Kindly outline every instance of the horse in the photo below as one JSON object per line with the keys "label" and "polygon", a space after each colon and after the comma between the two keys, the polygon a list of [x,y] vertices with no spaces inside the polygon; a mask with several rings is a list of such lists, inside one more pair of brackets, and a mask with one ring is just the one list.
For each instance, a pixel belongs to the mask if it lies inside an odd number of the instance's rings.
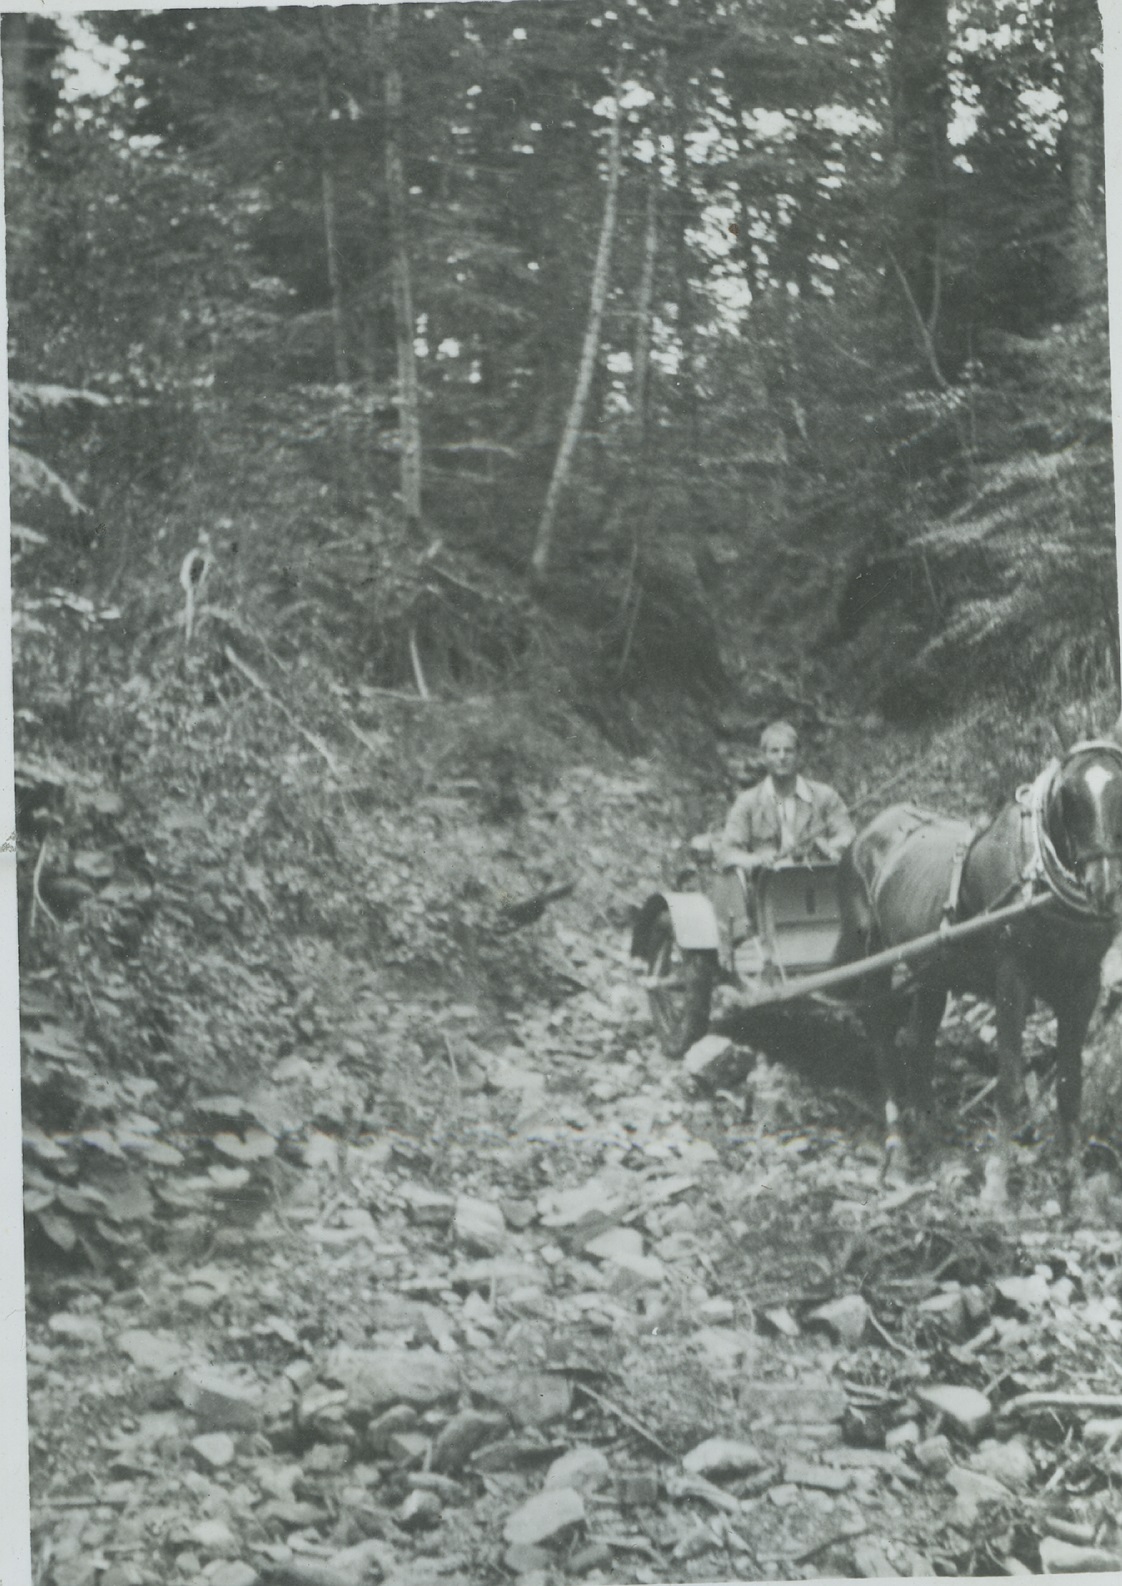
{"label": "horse", "polygon": [[885,1162],[908,1160],[903,1126],[909,1114],[920,1135],[929,1135],[934,1044],[950,992],[971,992],[992,1002],[996,1008],[998,1149],[987,1162],[984,1196],[997,1207],[1006,1204],[1015,1120],[1024,1102],[1023,1029],[1036,997],[1055,1013],[1060,1187],[1065,1208],[1078,1181],[1083,1047],[1100,988],[1102,961],[1122,920],[1122,746],[1105,738],[1078,742],[1018,792],[980,834],[965,822],[902,803],[885,810],[859,832],[841,858],[839,873],[840,934],[834,962],[841,965],[1019,901],[1032,902],[1032,910],[959,943],[949,942],[920,961],[910,988],[910,1012],[900,1064],[894,1050],[901,1019],[900,1000],[892,996],[892,969],[869,975],[858,992],[885,1099],[887,1132]]}

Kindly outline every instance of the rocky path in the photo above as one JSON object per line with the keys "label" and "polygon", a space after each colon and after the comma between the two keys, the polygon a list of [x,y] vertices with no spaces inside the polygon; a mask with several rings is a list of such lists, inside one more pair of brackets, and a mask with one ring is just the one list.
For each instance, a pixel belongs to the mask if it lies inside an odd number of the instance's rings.
{"label": "rocky path", "polygon": [[[315,1055],[289,1054],[247,1093],[193,1098],[173,1128],[146,1113],[154,1087],[137,1084],[135,1116],[65,1142],[31,1131],[28,1206],[63,1256],[85,1248],[95,1269],[62,1261],[35,1269],[28,1320],[36,1574],[38,1586],[331,1586],[680,1581],[1054,1571],[1121,1567],[1118,1490],[1122,1477],[1122,1218],[1113,1178],[1096,1178],[1085,1229],[1062,1226],[1046,1169],[1026,1153],[1022,1216],[1000,1228],[982,1217],[975,1194],[986,1115],[987,1009],[961,1005],[943,1044],[948,1147],[933,1177],[897,1190],[881,1186],[874,1098],[858,1088],[842,1028],[772,1028],[769,1059],[738,1052],[701,1087],[657,1053],[611,911],[621,895],[642,895],[635,785],[601,777],[584,806],[610,812],[585,854],[579,896],[543,922],[557,995],[504,1020],[453,990],[391,990],[375,975],[340,976],[339,1000],[356,1034]],[[556,843],[572,795],[541,819]]]}

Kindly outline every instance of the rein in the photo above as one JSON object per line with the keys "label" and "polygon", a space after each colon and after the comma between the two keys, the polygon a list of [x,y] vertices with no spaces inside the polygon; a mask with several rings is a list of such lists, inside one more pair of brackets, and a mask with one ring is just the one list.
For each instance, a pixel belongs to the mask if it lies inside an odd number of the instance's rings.
{"label": "rein", "polygon": [[[1069,911],[1104,922],[1112,918],[1111,913],[1095,907],[1081,878],[1062,862],[1047,830],[1045,812],[1056,779],[1066,763],[1077,754],[1092,750],[1110,753],[1122,766],[1122,748],[1108,740],[1079,741],[1067,751],[1063,760],[1052,760],[1033,782],[1018,789],[1014,798],[1022,813],[1022,826],[1028,825],[1029,858],[1022,874],[1023,883],[1031,894],[1042,885]],[[1115,849],[1098,849],[1082,857],[1084,863],[1103,858],[1122,858],[1122,853]]]}

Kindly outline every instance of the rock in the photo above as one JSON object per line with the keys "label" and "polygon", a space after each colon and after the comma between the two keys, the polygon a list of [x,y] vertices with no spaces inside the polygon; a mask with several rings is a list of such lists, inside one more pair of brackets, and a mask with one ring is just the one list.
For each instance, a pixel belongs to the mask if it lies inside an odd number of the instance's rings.
{"label": "rock", "polygon": [[543,1192],[538,1201],[538,1213],[543,1226],[550,1228],[573,1228],[585,1225],[595,1225],[601,1229],[615,1219],[624,1208],[622,1197],[612,1191],[603,1179],[593,1178],[577,1188],[565,1190]]}
{"label": "rock", "polygon": [[236,1451],[233,1439],[225,1432],[214,1432],[200,1435],[191,1440],[190,1446],[204,1467],[214,1470],[222,1469],[233,1461]]}
{"label": "rock", "polygon": [[504,1438],[481,1447],[471,1457],[471,1467],[476,1471],[489,1474],[523,1470],[539,1466],[546,1460],[557,1456],[557,1447],[532,1436]]}
{"label": "rock", "polygon": [[226,1522],[218,1519],[208,1518],[199,1521],[189,1527],[188,1535],[191,1542],[213,1553],[223,1553],[233,1549],[236,1544],[234,1533]]}
{"label": "rock", "polygon": [[571,1488],[548,1488],[530,1499],[508,1517],[503,1532],[504,1540],[511,1544],[536,1545],[564,1535],[583,1522],[585,1517],[584,1503],[580,1494]]}
{"label": "rock", "polygon": [[824,1382],[805,1379],[798,1383],[749,1381],[741,1384],[738,1397],[742,1411],[753,1421],[759,1420],[770,1426],[777,1422],[801,1423],[823,1423],[841,1421],[845,1414],[847,1402],[845,1392]]}
{"label": "rock", "polygon": [[349,1460],[349,1450],[346,1442],[316,1443],[306,1453],[302,1467],[303,1473],[313,1476],[337,1474],[343,1470]]}
{"label": "rock", "polygon": [[800,1500],[800,1489],[792,1483],[782,1483],[771,1487],[767,1491],[767,1499],[776,1507],[782,1509],[790,1507]]}
{"label": "rock", "polygon": [[757,1345],[753,1334],[738,1329],[711,1326],[699,1328],[693,1335],[691,1342],[706,1358],[714,1368],[730,1370],[740,1361],[757,1353]]}
{"label": "rock", "polygon": [[567,1416],[572,1404],[572,1388],[564,1374],[553,1372],[535,1372],[516,1376],[504,1375],[487,1379],[474,1385],[474,1391],[507,1411],[508,1415],[521,1427],[543,1426]]}
{"label": "rock", "polygon": [[60,1312],[52,1315],[48,1324],[50,1331],[60,1337],[72,1342],[99,1346],[104,1343],[105,1335],[102,1323],[96,1317]]}
{"label": "rock", "polygon": [[386,1446],[386,1454],[404,1469],[419,1464],[425,1459],[431,1445],[429,1437],[423,1433],[415,1431],[396,1431],[389,1436]]}
{"label": "rock", "polygon": [[730,1039],[714,1034],[710,1034],[703,1037],[690,1048],[685,1055],[682,1067],[683,1077],[699,1090],[707,1093],[722,1089],[730,1089],[743,1082],[754,1064],[754,1054],[746,1048],[735,1045]]}
{"label": "rock", "polygon": [[350,1411],[359,1414],[373,1414],[391,1405],[401,1403],[427,1407],[459,1392],[459,1375],[451,1359],[426,1346],[419,1349],[357,1349],[342,1344],[330,1352],[324,1372],[325,1377],[347,1389]]}
{"label": "rock", "polygon": [[506,1225],[501,1208],[495,1203],[461,1194],[455,1202],[454,1230],[457,1241],[468,1250],[485,1257],[497,1255],[507,1240]]}
{"label": "rock", "polygon": [[733,1301],[723,1296],[718,1296],[707,1300],[698,1308],[697,1314],[700,1320],[713,1324],[721,1325],[733,1322],[736,1314],[736,1308]]}
{"label": "rock", "polygon": [[991,1405],[985,1395],[973,1388],[949,1385],[936,1385],[917,1389],[916,1396],[921,1403],[946,1418],[967,1436],[976,1436],[991,1418]]}
{"label": "rock", "polygon": [[119,1335],[117,1341],[118,1347],[127,1354],[138,1367],[152,1372],[161,1377],[170,1377],[184,1366],[187,1356],[186,1347],[178,1336],[153,1332],[145,1329],[129,1329]]}
{"label": "rock", "polygon": [[368,1452],[378,1455],[388,1454],[391,1440],[398,1433],[410,1431],[416,1426],[418,1419],[417,1411],[411,1406],[398,1404],[393,1406],[370,1421],[365,1434],[364,1445]]}
{"label": "rock", "polygon": [[1049,1536],[1042,1538],[1039,1547],[1041,1562],[1044,1572],[1049,1574],[1112,1571],[1122,1569],[1122,1552],[1114,1552],[1096,1547],[1082,1546]]}
{"label": "rock", "polygon": [[843,1441],[843,1427],[840,1422],[776,1422],[764,1427],[757,1422],[754,1428],[761,1441],[766,1439],[767,1445],[786,1454],[816,1453],[824,1449],[838,1447]]}
{"label": "rock", "polygon": [[874,1538],[862,1538],[855,1541],[853,1548],[853,1561],[855,1574],[862,1578],[898,1578],[899,1572],[889,1560],[881,1543]]}
{"label": "rock", "polygon": [[453,1196],[434,1191],[419,1183],[410,1182],[399,1185],[399,1193],[405,1201],[412,1220],[418,1224],[445,1225],[452,1221],[455,1213],[456,1202]]}
{"label": "rock", "polygon": [[624,1256],[620,1255],[610,1263],[613,1269],[609,1285],[611,1292],[617,1295],[627,1295],[641,1287],[661,1283],[666,1275],[665,1265],[656,1257],[643,1255]]}
{"label": "rock", "polygon": [[500,1325],[495,1311],[476,1290],[471,1290],[465,1298],[461,1313],[461,1320],[466,1328],[480,1329],[491,1332],[497,1331]]}
{"label": "rock", "polygon": [[540,1546],[516,1543],[509,1546],[504,1555],[504,1566],[526,1586],[527,1578],[541,1571],[547,1570],[552,1561],[550,1553]]}
{"label": "rock", "polygon": [[498,1412],[485,1412],[468,1409],[457,1414],[441,1429],[433,1444],[432,1468],[438,1472],[452,1472],[461,1470],[474,1452],[485,1444],[502,1436],[509,1424],[506,1415]]}
{"label": "rock", "polygon": [[540,1269],[529,1262],[508,1257],[492,1257],[459,1263],[450,1274],[449,1284],[457,1289],[474,1287],[491,1295],[510,1292],[520,1285],[541,1281]]}
{"label": "rock", "polygon": [[769,1328],[781,1336],[796,1338],[800,1336],[800,1329],[796,1320],[785,1306],[769,1308],[762,1312],[761,1319],[766,1322]]}
{"label": "rock", "polygon": [[1039,1270],[1029,1277],[1011,1277],[997,1280],[994,1284],[995,1291],[1015,1309],[1024,1315],[1030,1316],[1048,1303],[1051,1297],[1051,1286],[1047,1273]]}
{"label": "rock", "polygon": [[958,1289],[939,1292],[930,1296],[921,1302],[917,1308],[918,1315],[932,1322],[943,1332],[952,1338],[960,1338],[966,1335],[969,1320],[966,1301],[962,1292]]}
{"label": "rock", "polygon": [[915,1444],[912,1453],[917,1463],[925,1470],[937,1475],[944,1474],[949,1468],[952,1462],[952,1454],[949,1441],[944,1435],[940,1434]]}
{"label": "rock", "polygon": [[952,1511],[953,1523],[968,1526],[974,1523],[983,1504],[994,1503],[1008,1503],[1012,1497],[1010,1490],[1001,1482],[985,1474],[952,1464],[946,1473],[946,1479],[956,1493],[957,1501]]}
{"label": "rock", "polygon": [[272,1586],[358,1586],[355,1573],[338,1569],[333,1564],[314,1559],[296,1557],[272,1566],[258,1578]]}
{"label": "rock", "polygon": [[627,1472],[616,1477],[616,1499],[622,1509],[651,1507],[658,1503],[660,1490],[658,1478],[653,1472]]}
{"label": "rock", "polygon": [[908,1447],[919,1442],[919,1427],[915,1420],[908,1420],[886,1431],[884,1441],[885,1449],[890,1451]]}
{"label": "rock", "polygon": [[260,1393],[253,1385],[213,1369],[203,1368],[182,1372],[177,1379],[177,1394],[182,1404],[195,1415],[200,1425],[207,1430],[257,1430],[262,1421],[262,1403]]}
{"label": "rock", "polygon": [[537,1215],[537,1208],[532,1201],[501,1196],[498,1203],[503,1214],[506,1224],[517,1231],[521,1231],[530,1225]]}
{"label": "rock", "polygon": [[828,1492],[839,1492],[847,1490],[853,1483],[853,1472],[810,1463],[799,1459],[790,1459],[785,1464],[783,1473],[785,1482],[802,1487],[807,1487]]}
{"label": "rock", "polygon": [[1031,1483],[1036,1474],[1034,1462],[1025,1444],[1018,1439],[1001,1442],[990,1439],[984,1442],[968,1461],[969,1468],[992,1477],[1012,1489],[1024,1488]]}
{"label": "rock", "polygon": [[672,1549],[671,1558],[677,1562],[689,1561],[716,1550],[720,1546],[713,1532],[696,1522],[693,1527],[680,1537]]}
{"label": "rock", "polygon": [[[231,1560],[220,1563],[207,1577],[210,1586],[253,1586],[258,1580],[258,1572],[251,1566],[240,1560]],[[103,1584],[106,1578],[102,1576]]]}
{"label": "rock", "polygon": [[768,1462],[752,1443],[724,1437],[714,1437],[704,1440],[682,1457],[682,1467],[691,1474],[706,1476],[719,1475],[741,1475],[761,1469]]}
{"label": "rock", "polygon": [[348,1575],[357,1583],[365,1582],[369,1578],[382,1577],[391,1573],[394,1567],[395,1559],[393,1548],[380,1537],[369,1537],[333,1553],[329,1561],[330,1566],[341,1574]]}
{"label": "rock", "polygon": [[397,1523],[407,1531],[418,1531],[431,1529],[438,1525],[442,1517],[443,1507],[439,1496],[430,1490],[412,1489],[396,1513]]}
{"label": "rock", "polygon": [[580,1446],[570,1450],[553,1462],[547,1471],[543,1485],[547,1489],[553,1487],[569,1487],[582,1494],[590,1493],[606,1485],[610,1478],[610,1468],[607,1458],[599,1449],[588,1446]]}
{"label": "rock", "polygon": [[611,1262],[643,1256],[643,1238],[636,1228],[617,1226],[592,1237],[584,1244],[584,1252],[604,1261]]}
{"label": "rock", "polygon": [[815,1309],[807,1318],[807,1322],[823,1326],[837,1342],[849,1348],[855,1347],[861,1343],[867,1328],[869,1312],[867,1303],[859,1293],[848,1294]]}
{"label": "rock", "polygon": [[592,1571],[610,1568],[613,1556],[611,1548],[603,1542],[593,1542],[577,1550],[569,1561],[568,1568],[575,1577],[587,1577]]}

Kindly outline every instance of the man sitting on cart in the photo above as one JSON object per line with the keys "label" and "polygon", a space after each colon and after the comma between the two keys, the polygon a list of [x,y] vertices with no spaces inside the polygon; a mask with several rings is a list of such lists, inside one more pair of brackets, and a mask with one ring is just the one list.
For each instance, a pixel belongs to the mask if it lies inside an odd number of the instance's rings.
{"label": "man sitting on cart", "polygon": [[841,796],[829,785],[804,778],[799,771],[799,745],[797,732],[791,724],[780,719],[766,726],[759,743],[769,772],[762,782],[740,794],[732,805],[715,855],[722,870],[739,871],[747,881],[762,866],[781,859],[800,860],[836,860],[856,832]]}

